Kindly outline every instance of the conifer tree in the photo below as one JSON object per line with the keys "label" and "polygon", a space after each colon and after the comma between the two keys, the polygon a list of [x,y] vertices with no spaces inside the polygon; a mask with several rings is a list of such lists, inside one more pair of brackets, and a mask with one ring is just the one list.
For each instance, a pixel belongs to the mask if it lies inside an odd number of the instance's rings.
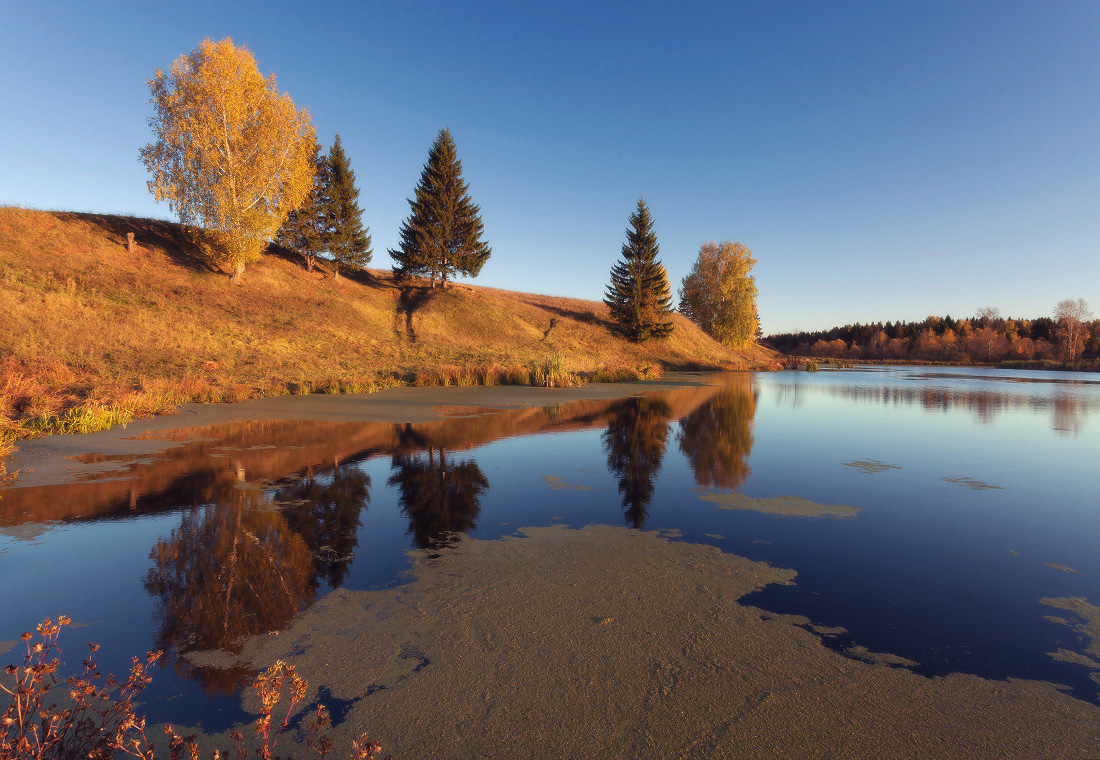
{"label": "conifer tree", "polygon": [[371,237],[361,221],[362,211],[358,204],[359,191],[355,184],[355,175],[344,152],[339,134],[337,134],[325,161],[326,189],[325,205],[321,208],[328,225],[326,247],[333,260],[335,276],[339,277],[341,268],[362,268],[372,260]]}
{"label": "conifer tree", "polygon": [[400,228],[400,243],[398,249],[388,251],[395,262],[393,269],[396,276],[427,275],[433,288],[437,276],[442,287],[457,273],[475,278],[491,254],[491,248],[482,240],[483,228],[479,206],[474,204],[468,192],[468,186],[461,176],[462,166],[457,156],[456,145],[448,129],[444,128],[438,133],[415,191],[415,199],[410,199],[411,214]]}
{"label": "conifer tree", "polygon": [[319,142],[315,142],[312,152],[312,160],[315,170],[314,184],[310,193],[298,208],[290,212],[276,235],[276,242],[281,246],[302,256],[308,272],[313,272],[317,256],[326,249],[328,238],[328,222],[321,209],[327,205],[327,182],[326,161]]}
{"label": "conifer tree", "polygon": [[672,332],[673,324],[668,318],[672,311],[670,288],[666,271],[657,258],[659,250],[656,236],[652,228],[652,219],[643,198],[639,198],[636,212],[631,215],[626,244],[621,248],[622,260],[616,263],[611,272],[611,282],[607,289],[604,301],[610,308],[612,317],[629,340],[638,342],[651,338],[664,338]]}

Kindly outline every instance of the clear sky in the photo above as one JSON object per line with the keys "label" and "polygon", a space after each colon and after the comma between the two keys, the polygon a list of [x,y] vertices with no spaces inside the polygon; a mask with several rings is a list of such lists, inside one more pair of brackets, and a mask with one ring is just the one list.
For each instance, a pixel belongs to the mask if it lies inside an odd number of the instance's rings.
{"label": "clear sky", "polygon": [[172,218],[148,193],[137,150],[150,140],[147,79],[207,37],[243,43],[312,119],[325,147],[339,131],[360,187],[364,219],[374,237],[374,266],[384,267],[437,130],[449,125],[493,251],[478,284],[594,299],[601,298],[639,195],[649,204],[674,292],[706,240],[739,239],[754,251],[764,333],[823,328],[854,321],[918,320],[931,313],[970,316],[983,305],[1014,316],[1048,316],[1059,299],[1083,297],[1100,312],[1100,2],[1093,0],[895,2],[400,2],[7,2],[0,13],[0,204]]}

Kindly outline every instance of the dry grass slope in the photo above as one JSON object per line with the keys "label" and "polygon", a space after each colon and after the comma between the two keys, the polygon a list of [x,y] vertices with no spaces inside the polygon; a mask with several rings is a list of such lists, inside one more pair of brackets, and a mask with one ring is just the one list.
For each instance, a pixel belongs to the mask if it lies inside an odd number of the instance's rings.
{"label": "dry grass slope", "polygon": [[[672,337],[635,346],[613,333],[604,304],[457,284],[445,291],[395,283],[388,272],[370,270],[354,278],[334,279],[323,271],[308,274],[291,255],[275,250],[247,272],[241,287],[199,258],[180,226],[164,221],[93,214],[0,208],[0,452],[16,438],[55,432],[87,432],[152,414],[168,413],[179,403],[233,401],[259,396],[315,392],[356,393],[399,384],[515,384],[568,385],[587,380],[611,380],[652,376],[667,368],[746,368],[771,365],[774,355],[763,349],[731,353],[679,315]],[[126,250],[126,232],[136,233],[137,249],[131,256]]]}

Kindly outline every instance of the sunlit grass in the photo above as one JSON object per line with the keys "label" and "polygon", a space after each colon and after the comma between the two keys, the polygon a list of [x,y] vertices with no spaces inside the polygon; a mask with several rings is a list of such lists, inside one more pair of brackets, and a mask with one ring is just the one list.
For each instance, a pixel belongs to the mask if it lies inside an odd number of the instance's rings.
{"label": "sunlit grass", "polygon": [[[565,387],[589,381],[631,380],[658,376],[661,368],[735,368],[772,360],[767,352],[730,353],[679,315],[672,338],[637,345],[621,339],[613,330],[605,304],[456,284],[445,290],[397,287],[388,272],[372,271],[337,281],[321,272],[308,273],[289,255],[270,255],[246,271],[240,287],[196,257],[180,226],[159,220],[10,208],[0,208],[0,301],[5,305],[0,337],[0,428],[9,439],[46,434],[89,432],[165,412],[187,402],[230,402],[275,395],[321,393],[366,393],[397,385],[539,385]],[[126,252],[126,232],[135,232],[137,252]]]}

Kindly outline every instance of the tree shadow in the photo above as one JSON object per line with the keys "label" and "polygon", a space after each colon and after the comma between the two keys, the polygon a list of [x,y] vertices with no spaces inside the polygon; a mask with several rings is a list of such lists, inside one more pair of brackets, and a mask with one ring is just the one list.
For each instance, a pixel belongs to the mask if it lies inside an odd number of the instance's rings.
{"label": "tree shadow", "polygon": [[104,230],[112,241],[124,247],[127,241],[127,233],[133,233],[136,245],[142,247],[159,247],[177,265],[195,271],[221,272],[200,253],[196,236],[201,234],[201,230],[188,228],[181,224],[163,220],[79,212],[56,212],[59,219],[73,221],[81,221],[92,224]]}
{"label": "tree shadow", "polygon": [[615,327],[611,321],[599,317],[594,311],[583,309],[571,309],[540,303],[532,304],[544,310],[575,321],[586,324],[601,326],[609,330]]}
{"label": "tree shadow", "polygon": [[401,286],[396,307],[394,323],[394,332],[400,337],[402,333],[402,321],[404,333],[412,342],[416,343],[417,337],[413,322],[414,315],[434,299],[437,293],[436,289],[414,286]]}

